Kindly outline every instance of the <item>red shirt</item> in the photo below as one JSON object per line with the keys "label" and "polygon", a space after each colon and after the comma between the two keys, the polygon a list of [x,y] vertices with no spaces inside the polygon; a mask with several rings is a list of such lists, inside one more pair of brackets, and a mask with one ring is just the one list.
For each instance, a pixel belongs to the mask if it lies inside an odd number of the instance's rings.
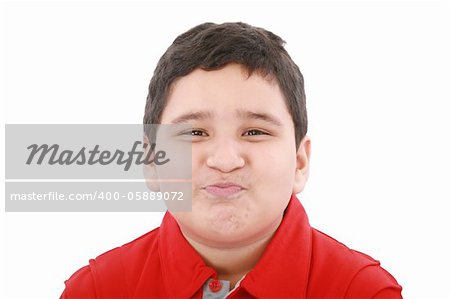
{"label": "red shirt", "polygon": [[[393,277],[381,267],[379,262],[364,254],[351,249],[319,231],[310,227],[306,213],[297,198],[293,194],[280,225],[261,258],[255,266],[244,278],[239,285],[227,298],[392,298],[401,298],[401,288]],[[66,299],[79,298],[202,298],[204,283],[216,276],[215,270],[207,266],[199,255],[184,238],[175,219],[167,212],[160,227],[153,230],[131,242],[107,252],[90,261],[88,266],[81,268],[66,281],[66,288],[61,297]]]}

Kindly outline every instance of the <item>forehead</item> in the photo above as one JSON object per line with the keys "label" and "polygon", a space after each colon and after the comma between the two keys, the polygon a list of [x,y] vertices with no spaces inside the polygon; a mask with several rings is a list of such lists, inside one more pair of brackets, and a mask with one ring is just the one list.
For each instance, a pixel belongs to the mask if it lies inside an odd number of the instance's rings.
{"label": "forehead", "polygon": [[254,72],[250,77],[247,70],[243,66],[236,64],[230,64],[218,70],[208,71],[197,69],[186,76],[180,78],[173,83],[167,99],[167,104],[161,118],[162,123],[168,122],[182,114],[191,113],[195,113],[199,111],[213,111],[212,115],[220,117],[226,114],[233,115],[241,115],[238,111],[248,111],[256,113],[270,113],[282,118],[286,118],[292,120],[286,106],[284,97],[278,85],[277,81],[270,76],[262,76],[259,72]]}

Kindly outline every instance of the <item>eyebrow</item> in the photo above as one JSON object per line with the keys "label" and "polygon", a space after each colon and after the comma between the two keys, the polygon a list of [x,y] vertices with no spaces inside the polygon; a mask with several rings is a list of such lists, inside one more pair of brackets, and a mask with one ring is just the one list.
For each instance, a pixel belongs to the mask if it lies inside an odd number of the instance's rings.
{"label": "eyebrow", "polygon": [[[277,118],[269,114],[265,113],[259,113],[246,110],[237,110],[235,114],[236,114],[238,118],[243,119],[250,119],[261,120],[271,124],[277,126],[281,127],[282,125],[281,121]],[[194,112],[187,113],[177,117],[170,122],[173,124],[185,123],[189,121],[196,120],[201,120],[212,119],[215,114],[211,111],[200,111]]]}
{"label": "eyebrow", "polygon": [[269,114],[265,113],[260,113],[244,110],[237,110],[236,113],[239,118],[244,119],[252,119],[261,120],[274,125],[277,126],[281,127],[282,125],[281,121],[277,118]]}
{"label": "eyebrow", "polygon": [[214,114],[210,111],[201,111],[197,112],[193,112],[187,113],[177,117],[173,120],[170,122],[173,124],[185,123],[192,120],[201,120],[210,119],[212,118]]}

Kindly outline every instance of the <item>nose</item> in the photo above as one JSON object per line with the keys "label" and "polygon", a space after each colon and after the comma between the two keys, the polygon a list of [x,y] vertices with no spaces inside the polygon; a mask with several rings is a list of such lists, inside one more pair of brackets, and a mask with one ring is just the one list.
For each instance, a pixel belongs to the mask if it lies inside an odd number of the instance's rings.
{"label": "nose", "polygon": [[242,156],[239,146],[236,142],[229,140],[225,141],[220,141],[214,142],[214,145],[209,148],[209,154],[206,160],[207,166],[222,172],[227,173],[231,172],[237,169],[242,168],[245,164],[245,160]]}

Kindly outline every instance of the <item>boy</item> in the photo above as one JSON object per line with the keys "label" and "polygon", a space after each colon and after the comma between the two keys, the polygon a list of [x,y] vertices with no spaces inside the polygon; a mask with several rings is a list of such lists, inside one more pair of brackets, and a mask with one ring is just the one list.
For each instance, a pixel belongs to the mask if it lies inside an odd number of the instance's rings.
{"label": "boy", "polygon": [[401,288],[393,277],[380,266],[379,262],[366,255],[350,249],[328,236],[310,227],[306,214],[296,195],[302,191],[308,178],[310,153],[310,139],[307,135],[307,119],[303,79],[299,69],[283,47],[283,40],[269,31],[242,23],[205,23],[191,29],[177,38],[160,59],[150,83],[144,119],[144,124],[189,124],[193,128],[187,133],[192,139],[192,212],[167,212],[160,227],[129,243],[106,253],[90,261],[90,265],[79,270],[68,280],[62,298],[401,298]]}

